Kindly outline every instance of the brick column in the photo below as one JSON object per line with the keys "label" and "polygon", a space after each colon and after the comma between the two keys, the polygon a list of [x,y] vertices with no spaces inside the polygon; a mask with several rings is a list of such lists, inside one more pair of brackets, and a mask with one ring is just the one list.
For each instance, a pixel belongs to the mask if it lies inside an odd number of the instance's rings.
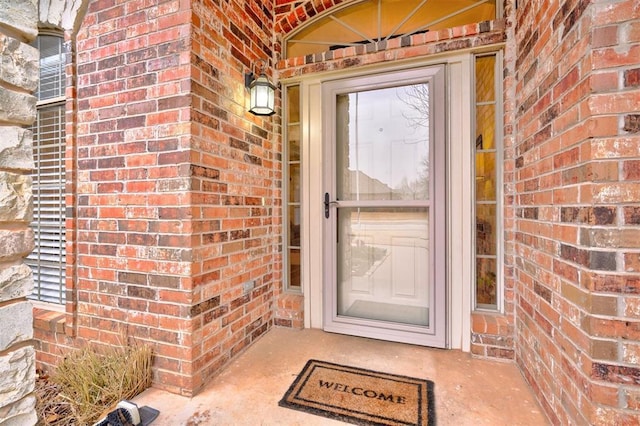
{"label": "brick column", "polygon": [[640,405],[640,369],[637,362],[640,351],[640,286],[638,278],[640,251],[640,209],[638,205],[640,198],[640,130],[638,126],[640,35],[637,2],[596,1],[571,1],[558,3],[544,1],[539,4],[520,2],[517,13],[517,104],[515,253],[516,295],[516,358],[553,424],[637,424]]}
{"label": "brick column", "polygon": [[0,0],[0,124],[0,171],[0,322],[3,330],[0,334],[0,425],[27,425],[36,423],[34,387],[35,383],[35,353],[32,343],[32,305],[25,297],[32,291],[33,283],[30,268],[24,264],[23,259],[33,248],[33,233],[29,227],[32,216],[32,200],[30,171],[33,167],[32,134],[22,127],[34,121],[36,99],[32,94],[38,83],[38,51],[26,44],[37,36],[37,8],[34,0]]}

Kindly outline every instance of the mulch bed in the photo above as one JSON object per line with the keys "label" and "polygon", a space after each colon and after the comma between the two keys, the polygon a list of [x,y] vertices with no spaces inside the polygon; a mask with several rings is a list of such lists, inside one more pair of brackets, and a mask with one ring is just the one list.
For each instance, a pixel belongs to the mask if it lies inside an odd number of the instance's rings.
{"label": "mulch bed", "polygon": [[38,421],[37,425],[42,426],[55,426],[78,425],[74,415],[72,405],[61,396],[61,386],[49,380],[48,376],[39,376],[36,382],[35,390],[36,398],[36,410],[38,417]]}

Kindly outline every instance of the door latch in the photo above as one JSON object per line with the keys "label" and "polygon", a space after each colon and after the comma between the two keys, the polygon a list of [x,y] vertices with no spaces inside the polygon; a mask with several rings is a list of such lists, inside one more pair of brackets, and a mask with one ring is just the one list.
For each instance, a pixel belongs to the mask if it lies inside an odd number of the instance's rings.
{"label": "door latch", "polygon": [[330,208],[332,205],[336,205],[339,203],[336,201],[330,201],[330,196],[328,192],[325,192],[324,197],[324,210],[325,218],[329,219],[330,215]]}
{"label": "door latch", "polygon": [[327,218],[328,220],[330,213],[330,196],[328,192],[325,192],[324,197],[324,210],[325,218]]}

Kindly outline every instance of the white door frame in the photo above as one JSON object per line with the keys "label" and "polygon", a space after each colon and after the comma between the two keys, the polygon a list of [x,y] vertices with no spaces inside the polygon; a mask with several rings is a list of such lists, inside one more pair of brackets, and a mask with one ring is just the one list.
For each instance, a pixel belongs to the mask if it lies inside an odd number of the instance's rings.
{"label": "white door frame", "polygon": [[[435,347],[446,347],[446,260],[446,252],[441,248],[446,247],[445,223],[446,217],[445,174],[445,88],[445,66],[440,64],[428,67],[421,67],[330,81],[323,83],[323,104],[325,163],[324,172],[324,192],[332,198],[337,197],[336,174],[344,171],[336,169],[337,136],[335,131],[337,119],[336,97],[340,94],[427,83],[430,87],[428,101],[430,105],[429,146],[429,198],[424,200],[365,200],[337,201],[323,207],[330,209],[323,224],[325,229],[324,274],[324,297],[323,328],[329,331]],[[337,209],[353,207],[368,206],[422,207],[427,209],[428,239],[427,256],[419,263],[427,263],[428,282],[426,288],[413,288],[404,295],[405,301],[396,303],[406,303],[408,294],[415,295],[422,292],[427,309],[427,324],[419,325],[415,324],[379,321],[340,315],[338,311],[338,294],[339,280],[336,275],[338,271],[337,247],[335,243],[338,234]],[[394,285],[388,281],[386,290],[393,294]],[[387,264],[394,263],[388,259]],[[357,299],[364,295],[358,294]],[[384,301],[392,304],[391,300]]]}
{"label": "white door frame", "polygon": [[472,134],[473,112],[473,73],[474,57],[472,51],[446,56],[433,57],[428,60],[416,60],[379,65],[344,71],[323,73],[285,81],[282,84],[299,83],[301,91],[301,151],[302,221],[301,225],[302,251],[302,289],[304,296],[304,324],[306,328],[323,328],[323,281],[325,277],[323,269],[323,223],[324,219],[323,192],[323,129],[322,82],[335,79],[446,63],[447,96],[446,107],[447,171],[447,237],[447,337],[448,347],[465,351],[470,351],[472,295],[474,276],[473,224],[474,220],[473,187],[473,143]]}

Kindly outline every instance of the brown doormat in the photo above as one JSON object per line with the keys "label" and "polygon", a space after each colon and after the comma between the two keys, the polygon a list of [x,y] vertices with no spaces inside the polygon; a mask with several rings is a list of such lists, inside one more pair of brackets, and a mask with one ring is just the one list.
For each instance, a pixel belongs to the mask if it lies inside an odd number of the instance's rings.
{"label": "brown doormat", "polygon": [[281,407],[286,407],[359,425],[410,425],[435,426],[435,407],[432,381],[335,364],[316,360],[309,360],[279,403]]}

